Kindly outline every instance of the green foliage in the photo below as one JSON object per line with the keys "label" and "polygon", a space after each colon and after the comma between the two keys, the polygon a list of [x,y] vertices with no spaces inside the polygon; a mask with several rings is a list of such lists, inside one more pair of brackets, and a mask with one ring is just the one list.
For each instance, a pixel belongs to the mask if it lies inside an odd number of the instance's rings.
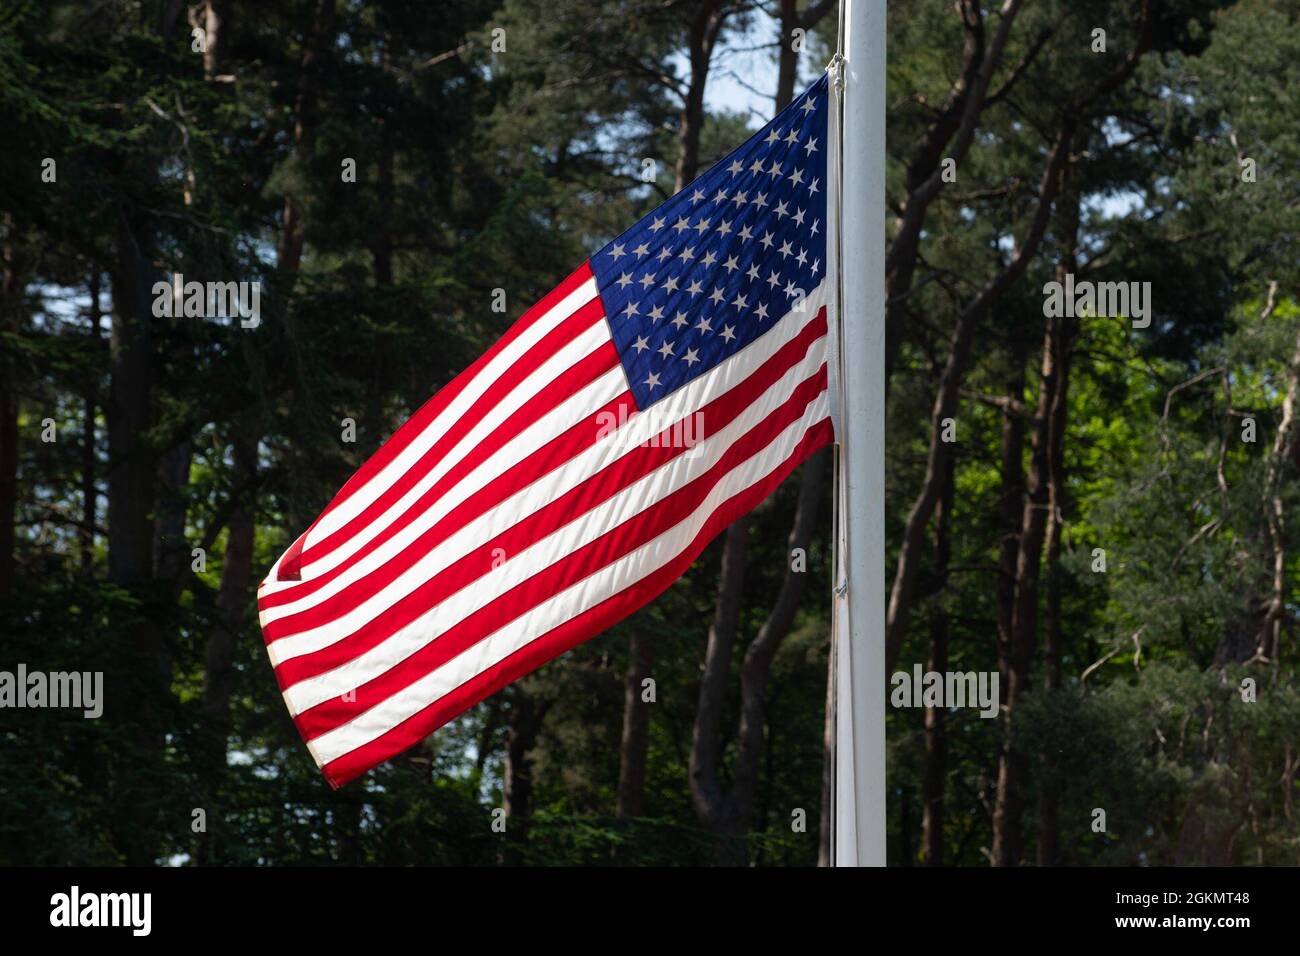
{"label": "green foliage", "polygon": [[[0,666],[104,672],[114,688],[101,721],[63,710],[0,711],[0,864],[445,865],[814,865],[818,857],[831,572],[830,489],[808,555],[807,592],[768,677],[761,769],[748,833],[703,825],[691,792],[691,748],[721,558],[717,542],[656,602],[454,721],[410,752],[335,793],[320,776],[285,710],[256,625],[255,583],[378,444],[599,245],[672,193],[693,5],[648,0],[339,2],[323,48],[318,3],[295,0],[232,6],[214,73],[192,49],[185,15],[163,31],[170,4],[109,0],[87,25],[84,4],[8,2],[0,10],[0,253],[0,407],[16,430],[14,586],[0,601]],[[1273,459],[1300,324],[1298,8],[1291,0],[1165,2],[1147,34],[1140,5],[1050,0],[1020,12],[993,89],[1024,59],[1017,82],[982,114],[969,152],[928,213],[888,408],[885,512],[889,571],[925,468],[935,388],[957,316],[1007,264],[1032,221],[1043,160],[1062,115],[1078,119],[1069,180],[1081,211],[1076,245],[1056,214],[1026,272],[982,318],[962,389],[947,568],[927,549],[898,667],[926,661],[933,621],[949,628],[948,670],[997,672],[1004,434],[1016,414],[1030,432],[1040,392],[1044,285],[1069,263],[1092,281],[1151,281],[1153,327],[1138,331],[1123,317],[1082,317],[1072,344],[1061,555],[1040,570],[1061,599],[1060,686],[1046,690],[1047,658],[1036,645],[1028,693],[1009,719],[945,712],[944,864],[987,864],[1000,751],[1009,740],[1031,757],[1023,824],[1031,860],[1045,797],[1055,798],[1066,864],[1296,863],[1300,709],[1295,683],[1300,474]],[[154,560],[137,581],[115,569],[121,455],[107,440],[132,384],[120,335],[140,313],[122,290],[170,275],[263,282],[262,326],[246,330],[230,319],[148,320],[147,423],[128,438],[159,478],[143,517]],[[910,190],[909,168],[961,71],[964,31],[949,2],[890,4],[887,182],[892,221]],[[744,650],[766,622],[785,570],[798,487],[789,481],[755,512],[725,712],[721,784],[734,783]],[[927,759],[923,709],[888,712],[890,862],[917,863]],[[654,638],[656,689],[642,814],[615,817],[629,638]],[[768,58],[779,5],[731,3],[707,90],[718,90],[745,46]],[[1278,658],[1245,661],[1275,575],[1271,506],[1280,502],[1286,588]],[[512,743],[533,708],[545,712],[526,751],[531,806],[496,833]],[[699,142],[702,168],[743,139],[754,119],[725,101],[708,113]],[[1131,79],[1089,99],[1100,75],[1147,40],[1151,48]],[[240,509],[254,524],[249,581],[231,547]],[[292,208],[304,253],[294,268],[283,253]],[[1108,58],[1090,51],[1091,29],[1107,28]],[[346,418],[358,424],[355,445],[339,441]],[[57,184],[41,180],[45,158],[57,160]],[[1258,425],[1254,444],[1239,439],[1247,415]],[[43,419],[56,420],[58,441],[41,441]],[[229,677],[228,700],[212,689],[213,674]],[[234,449],[252,435],[253,467]],[[228,666],[213,657],[231,633]],[[1029,440],[1011,468],[1029,468]]]}

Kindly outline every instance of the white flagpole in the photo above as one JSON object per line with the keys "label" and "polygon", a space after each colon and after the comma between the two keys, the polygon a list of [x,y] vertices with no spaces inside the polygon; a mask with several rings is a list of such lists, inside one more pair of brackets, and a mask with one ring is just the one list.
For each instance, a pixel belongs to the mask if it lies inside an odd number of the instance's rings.
{"label": "white flagpole", "polygon": [[839,346],[843,360],[839,372],[843,403],[838,501],[841,575],[834,601],[838,642],[836,662],[835,862],[837,866],[885,865],[885,693],[884,446],[885,72],[886,0],[840,0],[845,4],[842,71],[844,80],[841,134],[842,170],[839,199],[841,302]]}

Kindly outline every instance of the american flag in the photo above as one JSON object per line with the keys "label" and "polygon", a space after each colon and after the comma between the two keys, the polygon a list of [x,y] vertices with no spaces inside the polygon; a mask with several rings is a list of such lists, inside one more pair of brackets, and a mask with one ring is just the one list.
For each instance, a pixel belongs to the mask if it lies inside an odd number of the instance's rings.
{"label": "american flag", "polygon": [[827,385],[827,228],[828,82],[825,75],[762,130],[593,256],[517,321],[487,353],[431,399],[369,459],[273,567],[259,589],[260,620],[271,663],[289,711],[323,774],[335,788],[406,749],[499,689],[627,616],[663,592],[722,529],[762,501],[802,460],[833,439]]}

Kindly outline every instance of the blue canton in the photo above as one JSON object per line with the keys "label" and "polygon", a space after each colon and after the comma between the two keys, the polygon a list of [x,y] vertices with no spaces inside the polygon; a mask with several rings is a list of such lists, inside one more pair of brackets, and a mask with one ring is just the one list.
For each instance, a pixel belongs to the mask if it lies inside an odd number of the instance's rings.
{"label": "blue canton", "polygon": [[615,345],[638,407],[644,409],[719,364],[769,330],[822,280],[826,269],[828,112],[828,78],[824,76],[751,138],[592,257],[591,262]]}

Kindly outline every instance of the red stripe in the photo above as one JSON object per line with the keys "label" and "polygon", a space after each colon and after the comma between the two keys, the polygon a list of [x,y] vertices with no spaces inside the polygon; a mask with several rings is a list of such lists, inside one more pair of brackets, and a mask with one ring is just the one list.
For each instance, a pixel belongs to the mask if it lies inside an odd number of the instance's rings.
{"label": "red stripe", "polygon": [[[466,524],[531,482],[531,477],[511,472],[503,475],[473,495],[425,532],[408,547],[368,575],[349,585],[328,601],[346,601],[347,605],[330,606],[323,602],[267,624],[263,631],[267,644],[329,622],[390,584],[439,544]],[[573,456],[574,450],[592,444],[603,414],[626,414],[628,409],[635,409],[635,399],[631,392],[626,393],[572,427],[538,452],[549,471]],[[439,574],[424,586],[431,587],[442,578]],[[342,641],[332,646],[344,650]],[[358,652],[343,655],[344,661]],[[522,462],[515,472],[525,469]]]}
{"label": "red stripe", "polygon": [[[549,503],[521,524],[534,538],[523,538],[522,546],[514,543],[524,531],[509,529],[474,552],[491,555],[499,546],[507,554],[514,554],[685,450],[665,443],[664,447],[635,449],[606,467],[603,474],[590,476],[557,502]],[[329,623],[389,585],[464,523],[451,524],[449,515],[392,559],[327,600],[267,624],[263,630],[267,642]],[[464,569],[474,568],[479,576],[491,569],[491,562],[471,562],[468,555],[456,566],[445,570],[348,637],[314,653],[333,662],[326,668],[311,664],[314,655],[305,655],[297,667],[309,667],[308,677],[335,666],[370,647],[447,596],[455,581],[464,581]],[[804,356],[812,343],[826,334],[825,315],[820,313],[737,386],[699,410],[705,435],[718,433]],[[527,460],[524,480],[512,479],[520,488],[545,472]],[[411,613],[386,631],[381,624],[400,605]],[[590,429],[585,445],[595,443],[597,429]],[[548,514],[564,520],[548,520]],[[422,600],[413,604],[417,592]],[[590,502],[578,511],[580,502]]]}
{"label": "red stripe", "polygon": [[[308,565],[326,556],[382,515],[419,481],[443,458],[494,408],[523,381],[577,336],[604,318],[601,301],[597,298],[587,303],[545,336],[497,378],[464,414],[460,416],[421,458],[401,474],[362,512],[324,538],[306,547],[301,554],[301,565]],[[551,409],[539,402],[525,402],[524,409],[532,408],[531,414],[539,415]],[[493,434],[510,436],[499,425]]]}
{"label": "red stripe", "polygon": [[[259,607],[265,609],[295,602],[315,592],[352,567],[418,519],[446,493],[506,443],[562,402],[619,364],[617,352],[612,342],[606,342],[546,386],[533,401],[526,403],[451,468],[402,513],[345,560],[327,571],[296,586],[268,593],[259,600]],[[476,502],[476,509],[467,512],[464,501],[435,525],[440,531],[436,538],[428,539],[428,532],[418,540],[436,543],[516,491],[540,477],[538,466],[547,461],[555,461],[553,468],[566,459],[554,460],[557,438],[485,485],[495,490],[494,497],[485,497],[481,489],[466,500]],[[594,441],[595,428],[579,433],[575,425],[561,435],[562,446],[574,448],[569,457],[580,449],[574,436],[587,445]],[[287,633],[281,623],[285,618],[267,625],[263,630],[268,642]],[[608,405],[579,423],[584,424],[609,409]],[[334,607],[341,607],[339,594],[330,599]],[[538,464],[525,468],[529,464],[536,456]]]}
{"label": "red stripe", "polygon": [[[795,388],[790,398],[729,447],[710,469],[647,508],[492,600],[386,672],[357,687],[353,701],[335,696],[297,715],[294,720],[305,738],[312,739],[382,702],[552,596],[642,546],[696,510],[727,472],[763,450],[810,405],[826,388],[826,368],[823,363],[819,371]],[[475,579],[488,569],[491,551],[483,551],[497,542],[488,542],[473,561],[467,559],[449,570],[463,578]],[[422,597],[419,601],[403,600],[402,627],[436,603]],[[539,539],[537,533],[521,524],[502,537],[518,538],[524,546]],[[281,670],[304,659],[298,657],[283,664]],[[579,500],[585,511],[594,504]],[[318,654],[333,652],[336,644]],[[567,513],[574,514],[573,507],[566,504]]]}
{"label": "red stripe", "polygon": [[[392,633],[491,569],[497,549],[512,556],[684,452],[665,441],[660,447],[637,447],[510,528],[506,529],[373,618],[349,636],[315,652],[283,662],[277,672],[282,688],[334,668],[371,648]],[[447,536],[442,527],[450,515],[397,556],[325,602],[267,624],[263,631],[269,641],[326,624],[388,586]],[[825,312],[820,313],[743,381],[699,410],[704,435],[717,434],[762,395],[772,384],[804,358],[811,345],[826,334]],[[586,445],[594,443],[598,432],[589,421]],[[671,424],[660,434],[669,435]]]}
{"label": "red stripe", "polygon": [[761,480],[720,505],[693,540],[679,555],[635,584],[542,635],[497,664],[484,671],[381,736],[325,765],[321,771],[335,789],[380,763],[409,748],[474,705],[529,672],[618,622],[665,591],[722,529],[761,503],[791,471],[832,438],[830,420],[825,418],[806,433],[789,458]]}

